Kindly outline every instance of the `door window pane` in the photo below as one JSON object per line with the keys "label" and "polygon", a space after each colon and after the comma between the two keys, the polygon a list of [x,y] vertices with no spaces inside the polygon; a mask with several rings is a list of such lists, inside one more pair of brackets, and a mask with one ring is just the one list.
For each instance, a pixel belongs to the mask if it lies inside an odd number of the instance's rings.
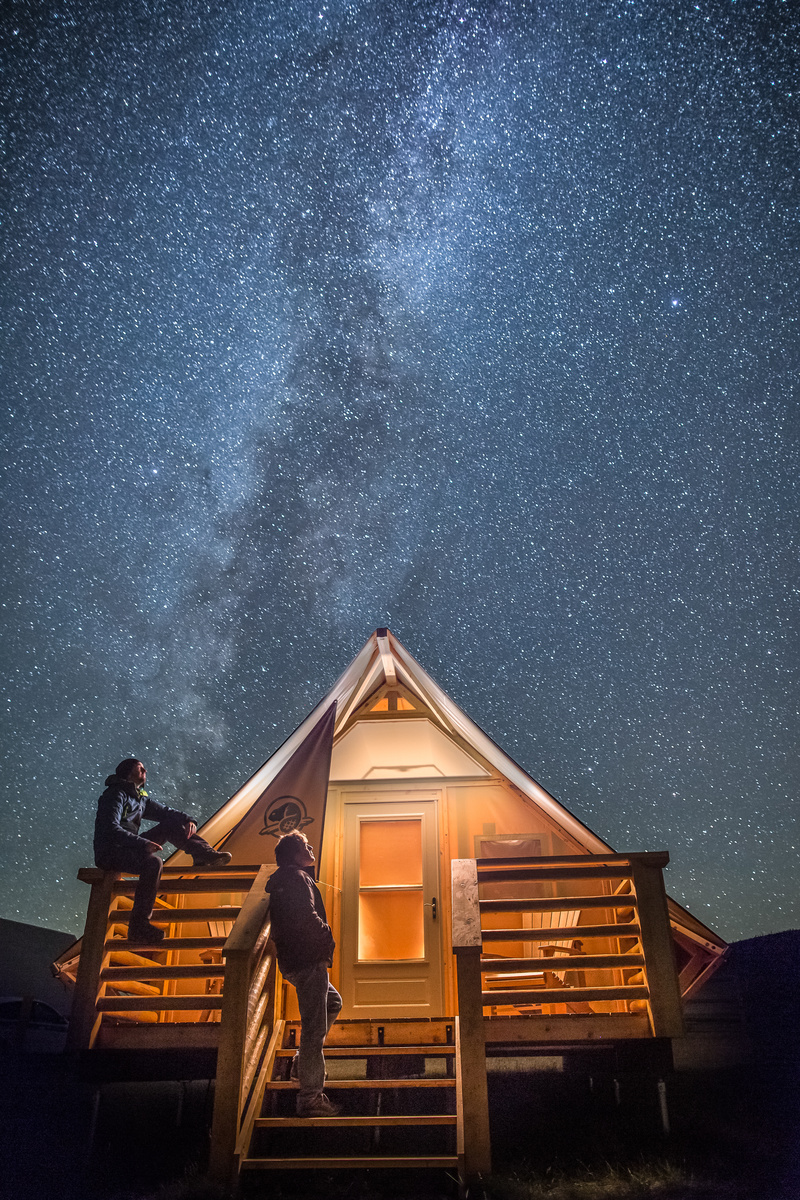
{"label": "door window pane", "polygon": [[360,824],[360,887],[393,886],[422,886],[422,823],[420,819],[403,820],[362,820]]}
{"label": "door window pane", "polygon": [[380,890],[372,892],[361,892],[359,899],[359,936],[358,956],[360,960],[403,960],[424,958],[424,923],[423,894],[421,890],[403,891]]}

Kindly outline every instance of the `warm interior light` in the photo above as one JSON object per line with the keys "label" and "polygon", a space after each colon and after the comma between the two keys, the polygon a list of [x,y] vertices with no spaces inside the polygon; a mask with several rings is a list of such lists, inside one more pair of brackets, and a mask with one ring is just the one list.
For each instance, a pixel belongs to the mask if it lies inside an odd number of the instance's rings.
{"label": "warm interior light", "polygon": [[422,819],[416,817],[407,819],[361,820],[359,832],[359,921],[358,954],[361,961],[419,959],[424,957],[424,911],[423,904]]}
{"label": "warm interior light", "polygon": [[408,891],[393,890],[361,891],[359,899],[359,938],[358,955],[360,960],[397,960],[420,959],[424,957],[424,924],[423,893],[421,889]]}
{"label": "warm interior light", "polygon": [[422,821],[418,818],[404,820],[362,820],[360,827],[360,864],[359,883],[361,887],[422,886]]}

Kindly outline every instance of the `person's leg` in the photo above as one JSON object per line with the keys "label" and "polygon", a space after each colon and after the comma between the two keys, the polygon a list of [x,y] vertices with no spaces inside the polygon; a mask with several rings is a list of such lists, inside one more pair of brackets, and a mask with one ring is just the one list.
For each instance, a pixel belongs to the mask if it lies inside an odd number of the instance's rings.
{"label": "person's leg", "polygon": [[327,1019],[326,1036],[338,1017],[343,1004],[342,997],[329,981],[328,987],[326,1007],[327,1011]]}
{"label": "person's leg", "polygon": [[129,938],[154,943],[163,939],[164,932],[150,923],[163,863],[156,853],[147,851],[142,843],[133,843],[129,846],[117,847],[96,862],[101,869],[119,871],[138,875],[129,925]]}
{"label": "person's leg", "polygon": [[231,854],[214,850],[197,832],[189,837],[181,822],[167,818],[153,827],[143,835],[162,844],[169,842],[179,850],[184,851],[192,856],[194,865],[225,865],[231,861]]}
{"label": "person's leg", "polygon": [[297,1098],[297,1111],[302,1114],[322,1095],[325,1069],[323,1051],[323,1045],[329,1025],[328,1001],[329,989],[326,963],[320,962],[300,971],[287,974],[286,979],[295,987],[301,1019],[301,1036],[298,1063],[299,1092]]}
{"label": "person's leg", "polygon": [[135,892],[131,914],[129,930],[146,930],[149,925],[155,903],[162,867],[162,860],[154,853],[142,855],[138,869],[139,877]]}
{"label": "person's leg", "polygon": [[[326,1002],[326,1036],[339,1015],[342,1007],[342,997],[329,981]],[[300,1050],[295,1053],[290,1070],[290,1079],[299,1080],[299,1066]],[[327,1079],[327,1071],[324,1067],[324,1079]]]}

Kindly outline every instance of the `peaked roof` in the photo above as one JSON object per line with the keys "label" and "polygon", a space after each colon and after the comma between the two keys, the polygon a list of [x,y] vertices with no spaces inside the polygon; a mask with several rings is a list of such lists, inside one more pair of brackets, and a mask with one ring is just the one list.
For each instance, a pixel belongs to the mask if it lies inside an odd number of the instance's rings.
{"label": "peaked roof", "polygon": [[[242,818],[279,772],[333,702],[337,702],[334,744],[352,727],[357,714],[366,700],[383,686],[395,687],[399,684],[420,700],[430,717],[455,741],[476,752],[524,795],[538,806],[588,853],[601,854],[614,849],[574,816],[499,747],[444,691],[388,629],[378,628],[330,690],[280,747],[202,827],[202,835],[214,846]],[[675,901],[668,896],[670,916],[673,924],[695,948],[702,947],[716,960],[726,947],[725,941]],[[182,862],[177,852],[172,859]]]}
{"label": "peaked roof", "polygon": [[417,697],[444,731],[472,748],[591,853],[605,853],[612,848],[575,817],[505,753],[441,688],[388,629],[375,630],[355,658],[329,691],[282,745],[202,827],[202,835],[213,845],[240,820],[281,769],[333,702],[338,702],[334,737],[337,741],[352,724],[354,716],[365,700],[381,686],[400,684]]}

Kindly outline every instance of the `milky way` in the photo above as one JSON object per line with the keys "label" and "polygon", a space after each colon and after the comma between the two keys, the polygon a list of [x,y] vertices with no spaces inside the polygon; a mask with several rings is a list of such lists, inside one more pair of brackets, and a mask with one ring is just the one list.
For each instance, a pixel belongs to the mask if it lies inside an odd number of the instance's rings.
{"label": "milky way", "polygon": [[800,924],[796,867],[797,451],[797,8],[774,0],[494,2],[210,3],[165,0],[28,2],[6,6],[3,358],[4,436],[3,778],[1,916],[79,930],[88,897],[75,872],[90,861],[94,802],[112,765],[130,753],[148,762],[153,795],[205,818],[285,739],[378,625],[388,625],[463,708],[565,805],[618,849],[670,849],[669,891],[728,939]]}

